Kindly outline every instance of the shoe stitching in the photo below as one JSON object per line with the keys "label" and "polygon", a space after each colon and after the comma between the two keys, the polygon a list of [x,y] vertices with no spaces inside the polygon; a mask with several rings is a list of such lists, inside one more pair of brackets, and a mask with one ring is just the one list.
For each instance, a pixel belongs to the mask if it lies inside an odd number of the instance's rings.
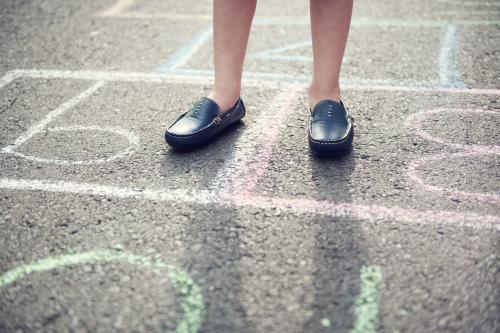
{"label": "shoe stitching", "polygon": [[336,145],[341,144],[345,142],[351,138],[352,132],[353,127],[351,125],[351,128],[348,133],[346,137],[340,140],[336,141],[328,142],[320,141],[313,139],[309,132],[309,140],[316,144],[325,145]]}

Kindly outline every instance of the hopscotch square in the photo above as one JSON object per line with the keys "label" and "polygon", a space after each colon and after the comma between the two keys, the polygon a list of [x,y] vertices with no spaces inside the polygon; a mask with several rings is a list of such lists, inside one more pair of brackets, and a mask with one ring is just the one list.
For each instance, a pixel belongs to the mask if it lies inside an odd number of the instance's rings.
{"label": "hopscotch square", "polygon": [[[28,78],[19,78],[0,89],[0,107],[2,120],[0,123],[0,149],[12,143],[30,127],[30,125],[43,119],[46,114],[66,101],[68,97],[76,94],[84,90],[88,87],[88,82],[77,80],[49,80],[43,79],[35,80]],[[1,75],[0,77],[0,87],[1,85]]]}
{"label": "hopscotch square", "polygon": [[[23,179],[16,178],[14,171],[7,176],[12,178],[1,178],[2,188],[40,190],[65,193],[109,195],[124,198],[136,197],[136,195],[149,200],[163,200],[171,202],[194,202],[204,204],[221,203],[212,196],[203,201],[201,196],[185,196],[181,198],[176,198],[179,187],[184,185],[182,181],[178,182],[170,188],[156,181],[154,185],[156,189],[148,189],[141,185],[126,182],[134,176],[140,176],[140,172],[134,173],[124,180],[115,175],[107,175],[104,181],[110,181],[106,184],[126,184],[126,186],[107,186],[99,181],[104,179],[96,166],[96,173],[84,172],[92,168],[87,165],[71,166],[76,174],[86,176],[85,181],[94,181],[90,182],[50,181],[62,178],[60,169],[68,167],[59,165],[53,168],[41,167],[45,170],[45,180],[33,179],[33,174]],[[473,221],[479,221],[483,217],[476,214],[455,214],[450,211],[437,212],[419,211],[411,209],[401,209],[397,207],[389,207],[330,202],[323,201],[261,196],[246,194],[227,201],[226,205],[245,206],[260,208],[278,208],[306,214],[314,213],[330,216],[340,216],[351,215],[356,218],[371,220],[375,219],[436,222],[440,224],[445,216],[446,222],[454,221],[458,219],[466,224]],[[171,71],[165,76],[144,73],[100,72],[19,71],[15,71],[14,76],[21,77],[28,72],[28,77],[39,78],[72,79],[93,81],[87,90],[91,89],[101,90],[97,86],[106,83],[107,87],[112,86],[111,82],[127,83],[134,82],[162,83],[166,85],[171,84],[186,84],[186,80],[173,77],[181,74]],[[199,82],[207,82],[206,77],[201,77],[202,71],[190,73],[191,77],[188,83]],[[374,86],[375,90],[390,90],[405,91],[404,86]],[[58,130],[47,130],[48,136],[43,139],[50,139],[50,134],[63,131],[69,127],[63,122]],[[98,124],[89,122],[81,126],[87,130],[93,127],[105,128],[106,123]],[[125,160],[122,164],[118,165],[124,173],[134,171],[126,164],[131,160]],[[458,93],[460,89],[452,91],[439,87],[439,91]],[[363,86],[350,85],[350,88],[366,90]],[[264,171],[263,164],[257,162],[257,169]],[[487,220],[499,223],[493,216],[489,216]],[[186,63],[189,57],[185,57],[178,64]],[[269,88],[268,82],[263,82],[265,89]],[[477,94],[482,93],[476,90],[468,93]],[[74,125],[72,130],[82,130]],[[10,159],[18,159],[21,157],[11,156]],[[196,53],[196,49],[191,49],[192,54]],[[272,153],[272,149],[267,151],[268,155]],[[0,85],[7,80],[1,79]],[[415,92],[416,87],[408,90]],[[185,79],[188,73],[184,73]],[[73,144],[76,140],[70,140]],[[102,82],[93,83],[97,80]],[[189,52],[185,54],[190,56]]]}
{"label": "hopscotch square", "polygon": [[[350,216],[355,219],[371,221],[381,220],[439,224],[449,224],[482,228],[498,228],[499,219],[493,215],[481,215],[474,212],[447,210],[422,210],[394,206],[390,207],[369,203],[356,203],[322,200],[311,198],[262,195],[260,189],[262,177],[269,174],[269,169],[284,170],[272,167],[274,153],[287,118],[299,109],[301,92],[306,88],[302,85],[293,85],[277,91],[275,82],[245,79],[246,86],[264,88],[262,92],[274,94],[270,106],[266,95],[265,112],[250,120],[254,125],[249,127],[235,143],[236,149],[232,152],[230,161],[221,161],[224,165],[209,188],[200,188],[198,183],[193,184],[193,189],[186,185],[186,178],[176,173],[172,179],[152,179],[155,184],[150,184],[151,177],[142,182],[133,182],[141,176],[166,169],[157,165],[158,159],[148,153],[149,147],[139,147],[138,153],[148,154],[146,158],[121,159],[102,167],[98,165],[79,165],[43,164],[24,158],[8,153],[1,154],[1,163],[8,162],[4,168],[9,171],[0,177],[0,188],[14,190],[29,190],[71,194],[104,196],[124,199],[133,198],[166,202],[203,205],[215,205],[219,207],[252,207],[260,209],[276,209],[301,214],[311,214],[338,217]],[[132,91],[143,93],[140,89],[150,85],[180,86],[206,84],[206,77],[193,75],[116,72],[33,70],[15,70],[0,78],[0,89],[21,78],[39,79],[76,80],[85,81],[90,84],[86,89],[51,111],[42,121],[64,114],[60,110],[79,107],[83,112],[79,119],[92,119],[83,125],[61,123],[66,130],[80,126],[86,129],[96,126],[106,130],[104,119],[93,119],[99,105],[99,100],[88,98],[102,95],[101,89],[107,86],[117,99],[137,98],[127,87],[128,94],[123,94],[112,84],[138,84]],[[395,91],[409,91],[414,93],[447,92],[453,95],[500,95],[499,90],[459,89],[423,89],[395,87]],[[39,123],[31,127],[15,141],[26,138]],[[131,128],[130,119],[123,122],[121,129],[127,131]],[[372,92],[387,91],[387,87],[373,87]],[[264,137],[261,131],[264,123],[269,127]],[[367,91],[365,87],[353,86],[350,89]],[[121,118],[120,109],[115,108],[115,114]],[[144,162],[151,162],[153,167],[148,169]],[[45,133],[58,132],[50,127]],[[148,127],[148,138],[152,128]],[[37,134],[43,134],[41,129]],[[88,117],[83,116],[86,111]]]}
{"label": "hopscotch square", "polygon": [[[407,126],[407,120],[412,115],[425,110],[442,109],[446,112],[428,116],[432,135],[454,142],[463,142],[465,147],[476,142],[481,145],[493,145],[496,141],[490,137],[500,119],[472,114],[450,113],[445,110],[464,110],[477,109],[477,105],[494,110],[500,91],[496,91],[496,96],[461,94],[448,94],[444,100],[442,93],[421,92],[415,91],[404,94],[388,91],[365,91],[361,94],[355,91],[345,91],[345,101],[355,119],[355,136],[353,152],[344,156],[330,159],[313,156],[304,137],[308,126],[307,113],[294,113],[288,118],[280,137],[275,152],[268,162],[269,167],[253,188],[253,193],[266,196],[272,193],[280,197],[293,197],[298,199],[337,202],[353,202],[371,205],[385,205],[411,208],[417,201],[420,209],[474,210],[481,206],[481,211],[493,214],[499,209],[494,199],[479,202],[460,200],[458,205],[452,194],[458,191],[484,194],[489,197],[498,197],[490,182],[482,176],[490,173],[499,157],[490,151],[470,157],[474,163],[463,163],[476,171],[461,183],[457,180],[464,177],[464,169],[453,169],[454,158],[448,156],[455,152],[456,148],[426,140],[416,133],[413,128]],[[442,154],[446,160],[426,164],[416,171],[417,177],[443,189],[444,195],[429,191],[416,184],[409,174],[409,165],[427,156]],[[403,103],[413,107],[401,109]],[[480,129],[475,135],[469,134],[475,129]]]}
{"label": "hopscotch square", "polygon": [[[464,87],[457,70],[458,32],[454,26],[440,21],[408,21],[393,19],[372,19],[354,18],[351,29],[351,36],[344,60],[342,79],[346,83],[377,84],[419,86]],[[255,18],[252,35],[264,36],[264,38],[250,38],[245,67],[245,74],[254,77],[262,77],[285,81],[294,80],[308,81],[312,68],[309,21],[302,17],[266,17]],[[210,20],[212,15],[194,13],[190,10],[183,12],[182,5],[177,4],[150,2],[146,3],[134,0],[118,0],[113,6],[98,15],[105,17],[112,17],[152,19],[175,19],[183,21],[200,20],[207,23],[175,54],[157,67],[158,71],[165,72],[174,70],[207,75],[213,75],[213,56],[210,42],[212,31]],[[151,14],[146,8],[155,8]],[[417,49],[412,45],[421,45]]]}
{"label": "hopscotch square", "polygon": [[[495,45],[486,46],[485,51],[478,54],[478,50],[470,45],[462,46],[462,31],[477,30],[490,25],[497,26],[499,21],[437,20],[417,18],[413,19],[402,19],[359,17],[355,16],[352,21],[351,33],[344,62],[342,77],[343,84],[350,84],[445,88],[484,87],[484,83],[478,81],[477,74],[485,71],[493,65],[488,55],[495,51]],[[309,20],[308,16],[295,16],[307,12],[307,6],[301,3],[285,8],[279,8],[280,17],[266,14],[276,12],[276,4],[269,3],[258,6],[253,26],[254,33],[265,38],[251,38],[246,61],[245,76],[284,81],[297,81],[306,82],[310,80],[311,66],[311,58]],[[182,2],[164,1],[117,0],[112,6],[99,13],[99,17],[115,17],[152,20],[194,21],[207,23],[175,54],[156,67],[161,73],[174,70],[213,77],[213,72],[211,47],[206,47],[211,36],[211,17],[210,3],[186,10]],[[486,83],[489,88],[498,88],[498,80],[492,76]],[[387,4],[392,12],[400,7]],[[474,60],[479,58],[483,60],[479,66]],[[413,45],[420,45],[416,49]]]}
{"label": "hopscotch square", "polygon": [[[91,75],[83,78],[86,86],[75,90],[71,96],[66,96],[64,102],[52,110],[45,108],[41,117],[37,115],[41,122],[67,103],[73,103],[72,107],[56,116],[35,134],[15,147],[10,146],[29,131],[29,126],[34,126],[38,122],[30,122],[18,138],[4,143],[0,159],[5,171],[2,176],[17,179],[48,179],[56,181],[66,181],[65,173],[71,173],[72,181],[78,183],[94,183],[140,189],[148,188],[177,189],[206,189],[211,185],[218,172],[229,159],[242,131],[252,124],[273,94],[273,89],[248,88],[247,92],[257,96],[247,108],[247,115],[236,131],[230,131],[213,144],[191,153],[181,154],[168,149],[163,137],[166,125],[171,123],[194,102],[191,98],[208,93],[208,88],[202,80],[183,78],[177,81],[165,76],[145,75],[146,79],[139,78],[137,83],[124,73],[124,81],[118,79],[112,82],[98,81],[103,85],[78,101],[79,97],[97,84]],[[82,77],[78,73],[50,71],[44,74],[33,71],[37,77],[51,77],[48,81],[68,80],[67,75],[79,82]],[[19,80],[38,80],[31,78],[23,78],[22,74],[2,88],[7,89]],[[98,72],[97,76],[105,80],[109,75],[105,72]]]}
{"label": "hopscotch square", "polygon": [[[465,88],[458,69],[459,41],[459,30],[455,24],[436,21],[409,22],[397,20],[382,20],[360,19],[354,21],[351,30],[360,34],[357,45],[348,48],[343,61],[349,65],[343,67],[342,84],[382,85],[393,86],[449,88]],[[246,62],[245,75],[249,77],[289,82],[309,82],[312,68],[311,44],[309,37],[308,24],[300,21],[294,22],[281,21],[277,18],[256,20],[253,30],[274,30],[275,34],[263,31],[264,36],[281,36],[280,45],[276,47],[272,37],[260,38],[255,40],[251,39]],[[157,68],[161,72],[177,72],[213,76],[213,56],[211,47],[206,47],[212,36],[211,26],[205,26],[172,57]],[[419,48],[412,47],[416,43],[423,45]],[[382,40],[380,36],[388,37]],[[385,43],[386,47],[379,47]]]}
{"label": "hopscotch square", "polygon": [[[418,27],[396,26],[386,27],[375,22],[369,25],[353,25],[349,42],[345,55],[342,79],[349,82],[374,82],[398,85],[406,84],[435,85],[439,84],[440,27]],[[283,25],[271,22],[267,24],[256,24],[253,29],[248,48],[245,64],[245,71],[249,74],[274,75],[278,78],[294,78],[301,77],[306,81],[312,71],[312,56],[310,30],[309,25]],[[178,69],[213,71],[213,55],[211,47],[211,40],[207,40],[183,67],[179,65]],[[423,46],[417,48],[410,46],[416,43]]]}

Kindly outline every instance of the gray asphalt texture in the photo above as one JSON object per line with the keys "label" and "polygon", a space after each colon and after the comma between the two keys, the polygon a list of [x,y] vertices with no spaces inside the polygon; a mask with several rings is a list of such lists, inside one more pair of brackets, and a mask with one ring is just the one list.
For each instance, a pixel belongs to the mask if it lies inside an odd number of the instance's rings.
{"label": "gray asphalt texture", "polygon": [[[481,222],[500,218],[500,116],[500,3],[496,1],[387,1],[360,0],[355,3],[354,17],[342,77],[347,86],[342,95],[356,121],[353,152],[338,158],[316,158],[307,147],[307,93],[302,89],[292,103],[267,165],[250,195],[271,202],[212,199],[197,204],[186,195],[168,199],[140,194],[148,189],[199,194],[219,184],[220,171],[237,156],[258,156],[268,131],[264,128],[253,138],[251,125],[266,115],[273,99],[295,81],[307,82],[311,71],[311,49],[305,45],[261,56],[263,52],[310,40],[308,24],[263,23],[253,26],[245,67],[246,76],[268,81],[243,85],[242,97],[248,107],[244,122],[212,144],[189,154],[172,151],[162,140],[164,128],[211,88],[212,53],[210,37],[179,66],[187,82],[110,82],[75,107],[55,118],[47,127],[16,148],[16,152],[40,158],[65,161],[105,159],[128,148],[128,142],[118,134],[82,130],[52,131],[46,129],[71,126],[119,127],[141,138],[136,151],[108,162],[88,165],[47,163],[4,152],[0,153],[0,274],[43,259],[104,249],[156,258],[187,273],[201,289],[204,310],[199,332],[500,332],[500,229],[497,224]],[[116,1],[2,0],[0,4],[0,77],[14,70],[49,70],[158,73],[210,22],[211,1],[136,0],[112,16],[98,15],[114,6]],[[123,261],[84,263],[32,273],[7,285],[0,276],[0,332],[141,332],[196,331],[196,324],[181,329],[177,326],[187,311],[182,306],[183,293],[171,278]],[[0,88],[0,149],[9,145],[53,110],[91,86],[95,82],[83,79],[20,77]],[[308,1],[259,0],[256,19],[278,22],[307,20]],[[382,276],[375,287],[377,296],[366,305],[355,303],[363,288],[362,268],[378,267]],[[451,142],[452,146],[420,137],[406,122],[412,114],[435,109],[450,109],[426,116],[422,128],[435,138]],[[414,161],[439,153],[444,158],[419,165],[416,173],[425,184],[444,189],[442,194],[412,182],[409,170]],[[74,183],[137,191],[137,196],[85,192],[74,188]],[[328,208],[294,209],[314,202],[352,205],[354,213],[330,214]],[[61,184],[58,191],[7,186],[5,180]],[[376,85],[432,89],[411,91],[368,88]],[[447,92],[440,88],[489,89],[484,93]],[[441,71],[443,52],[456,62]],[[188,82],[193,73],[207,76],[206,82]],[[459,155],[472,145],[480,146],[471,156]],[[272,198],[287,200],[288,204],[275,204]],[[457,34],[446,37],[450,24]],[[385,209],[401,212],[387,217]],[[476,113],[449,110],[483,110]],[[453,78],[443,83],[443,74]]]}

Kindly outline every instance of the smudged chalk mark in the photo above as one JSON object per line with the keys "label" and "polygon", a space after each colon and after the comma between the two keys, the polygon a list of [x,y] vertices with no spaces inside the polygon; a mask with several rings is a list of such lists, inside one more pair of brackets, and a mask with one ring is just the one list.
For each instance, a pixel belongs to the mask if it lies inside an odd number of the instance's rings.
{"label": "smudged chalk mark", "polygon": [[321,319],[321,325],[324,327],[329,327],[331,326],[331,322],[330,319],[326,318],[322,318],[324,319]]}

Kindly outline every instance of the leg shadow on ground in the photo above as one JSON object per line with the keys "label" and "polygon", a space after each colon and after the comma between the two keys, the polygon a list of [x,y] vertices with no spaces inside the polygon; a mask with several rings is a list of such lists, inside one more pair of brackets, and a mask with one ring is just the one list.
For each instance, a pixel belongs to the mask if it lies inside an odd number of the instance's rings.
{"label": "leg shadow on ground", "polygon": [[[359,292],[359,275],[361,267],[366,264],[367,256],[364,251],[362,241],[363,236],[359,226],[359,222],[348,217],[317,217],[313,220],[315,233],[314,264],[315,269],[313,278],[314,296],[312,307],[312,315],[305,325],[303,330],[307,332],[348,332],[354,325],[355,318],[353,308],[354,300]],[[344,156],[332,158],[321,158],[310,156],[310,167],[313,181],[316,187],[316,195],[322,199],[327,199],[342,203],[352,201],[349,191],[350,185],[350,176],[355,167],[354,153],[352,152]]]}
{"label": "leg shadow on ground", "polygon": [[245,254],[240,245],[240,235],[236,220],[236,212],[231,209],[220,209],[216,212],[212,212],[213,216],[200,219],[191,217],[185,233],[185,258],[190,273],[202,288],[205,304],[205,313],[203,323],[200,332],[253,332],[251,325],[247,320],[246,309],[240,301],[241,289],[241,278],[238,263]]}

